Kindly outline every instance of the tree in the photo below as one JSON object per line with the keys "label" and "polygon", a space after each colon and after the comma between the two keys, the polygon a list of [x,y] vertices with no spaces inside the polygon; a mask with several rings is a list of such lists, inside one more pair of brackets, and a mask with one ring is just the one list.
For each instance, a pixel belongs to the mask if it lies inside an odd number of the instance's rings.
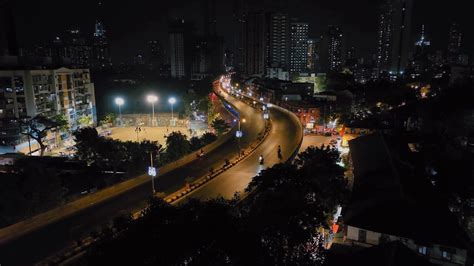
{"label": "tree", "polygon": [[206,132],[200,137],[203,146],[207,145],[213,142],[217,139],[217,136],[214,134],[210,132]]}
{"label": "tree", "polygon": [[92,164],[98,160],[98,154],[97,145],[101,140],[96,129],[91,127],[87,127],[76,130],[73,134],[75,142],[76,152],[76,157],[87,162],[88,164]]}
{"label": "tree", "polygon": [[197,137],[191,137],[189,141],[190,143],[190,147],[192,151],[195,151],[201,148],[203,145],[201,138]]}
{"label": "tree", "polygon": [[153,162],[153,166],[159,166],[159,160],[161,156],[162,150],[162,146],[157,142],[147,141],[143,141],[139,143],[130,141],[122,143],[124,145],[126,156],[126,160],[128,167],[128,173],[132,175],[144,172],[150,164],[150,153],[154,161]]}
{"label": "tree", "polygon": [[101,126],[109,124],[113,124],[116,118],[116,115],[112,113],[109,113],[105,115],[99,123]]}
{"label": "tree", "polygon": [[223,134],[229,129],[229,125],[225,122],[225,120],[218,118],[217,118],[212,121],[211,125],[216,131],[219,136]]}
{"label": "tree", "polygon": [[49,160],[56,164],[57,162],[55,158],[28,157],[19,160],[14,164],[20,177],[20,191],[24,196],[28,203],[28,206],[25,213],[28,217],[35,214],[55,207],[61,203],[63,199],[64,192],[62,188],[62,183],[57,172],[48,165]]}
{"label": "tree", "polygon": [[321,236],[316,232],[319,227],[328,227],[332,224],[330,220],[338,205],[345,203],[346,183],[344,179],[344,169],[337,164],[339,160],[339,153],[334,149],[310,147],[298,156],[295,164],[278,164],[261,172],[258,176],[254,177],[247,189],[251,196],[247,197],[247,212],[246,216],[249,220],[247,225],[253,232],[261,232],[261,245],[257,246],[262,260],[269,265],[285,264],[294,265],[321,264],[324,259],[324,250],[322,246]]}
{"label": "tree", "polygon": [[[194,199],[176,206],[172,206],[161,199],[152,199],[140,218],[131,222],[126,219],[116,223],[122,232],[114,234],[110,231],[86,254],[84,264],[106,264],[189,265],[322,265],[325,257],[324,242],[318,231],[319,227],[328,225],[327,217],[334,210],[323,197],[328,196],[323,185],[340,184],[338,191],[344,189],[344,184],[336,182],[341,176],[337,151],[325,148],[313,148],[301,153],[296,164],[279,164],[263,171],[253,179],[248,189],[251,193],[242,201],[237,198],[231,201],[219,198],[203,202]],[[176,235],[186,235],[186,241],[176,241]],[[149,243],[156,243],[152,247]]]}
{"label": "tree", "polygon": [[59,114],[55,116],[54,116],[52,120],[59,124],[58,125],[57,129],[63,132],[65,132],[69,130],[69,124],[67,119],[65,115],[63,114]]}
{"label": "tree", "polygon": [[347,182],[344,177],[344,168],[339,165],[340,157],[339,152],[335,149],[323,145],[320,147],[309,146],[304,152],[298,154],[295,164],[297,166],[302,178],[302,185],[310,187],[317,192],[317,194],[324,211],[327,215],[328,219],[332,218],[332,212],[336,209],[338,205],[342,205],[346,202],[348,193],[347,188]]}
{"label": "tree", "polygon": [[86,127],[91,126],[93,122],[92,117],[93,116],[88,115],[86,116],[81,116],[78,120],[79,127]]}
{"label": "tree", "polygon": [[166,137],[166,157],[169,162],[174,161],[189,153],[190,153],[191,149],[189,141],[187,140],[187,136],[183,134],[180,132],[172,132],[167,136]]}
{"label": "tree", "polygon": [[25,135],[37,141],[37,142],[40,147],[40,155],[43,156],[45,151],[47,147],[45,140],[49,132],[55,129],[64,129],[67,125],[67,121],[58,117],[52,119],[45,117],[41,115],[37,115],[36,117],[30,118],[20,120],[20,126],[21,134]]}

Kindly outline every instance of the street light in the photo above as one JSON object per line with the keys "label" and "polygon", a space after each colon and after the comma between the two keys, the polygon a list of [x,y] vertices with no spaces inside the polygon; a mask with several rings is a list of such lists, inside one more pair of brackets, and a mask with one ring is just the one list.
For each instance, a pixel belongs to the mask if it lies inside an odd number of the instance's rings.
{"label": "street light", "polygon": [[157,170],[153,165],[153,156],[151,150],[150,153],[150,167],[148,169],[148,174],[150,175],[152,183],[152,193],[153,197],[155,195],[155,191],[154,178],[155,178],[157,174]]}
{"label": "street light", "polygon": [[173,115],[174,117],[173,110],[173,106],[176,102],[176,98],[172,97],[168,99],[169,104],[170,102],[172,114],[171,120],[173,121],[174,119]]}
{"label": "street light", "polygon": [[148,95],[147,97],[147,101],[152,104],[152,127],[155,123],[153,122],[155,122],[154,113],[154,104],[158,101],[158,97],[154,95]]}
{"label": "street light", "polygon": [[236,134],[236,136],[238,140],[238,154],[239,152],[238,156],[240,157],[241,156],[241,152],[240,139],[243,135],[241,129],[241,123],[245,123],[246,121],[246,120],[244,117],[243,119],[239,119],[238,124],[238,130]]}
{"label": "street light", "polygon": [[118,106],[119,112],[120,125],[124,124],[122,122],[121,107],[124,103],[124,99],[120,97],[116,97],[118,98],[115,98],[115,102]]}

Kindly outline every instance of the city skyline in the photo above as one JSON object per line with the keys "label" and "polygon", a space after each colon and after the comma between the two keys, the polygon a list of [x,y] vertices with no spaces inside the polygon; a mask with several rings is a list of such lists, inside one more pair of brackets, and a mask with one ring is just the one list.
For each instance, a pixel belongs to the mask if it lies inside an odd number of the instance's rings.
{"label": "city skyline", "polygon": [[[96,21],[99,17],[103,18],[103,22],[110,40],[112,58],[116,62],[125,61],[146,48],[146,41],[139,40],[158,40],[163,43],[167,42],[168,20],[174,17],[178,17],[193,22],[198,32],[204,33],[202,19],[198,18],[201,12],[195,12],[196,9],[202,10],[202,1],[176,1],[172,3],[161,3],[159,7],[149,3],[122,4],[118,5],[106,0],[102,2],[101,15],[96,1],[89,1],[77,9],[84,11],[66,15],[58,14],[56,19],[51,18],[49,11],[65,5],[56,1],[28,3],[21,1],[14,1],[13,6],[14,10],[23,10],[15,18],[18,33],[17,37],[19,46],[29,48],[37,44],[42,45],[52,41],[54,37],[69,29],[79,29],[87,37],[92,38]],[[355,4],[349,1],[337,6],[326,2],[312,3],[310,1],[300,0],[295,3],[288,4],[288,12],[290,17],[296,17],[301,20],[309,23],[309,38],[316,38],[323,34],[329,24],[338,25],[345,34],[345,41],[348,46],[354,46],[359,54],[368,59],[377,53],[377,31],[380,12],[379,6],[382,1],[369,0],[364,4]],[[446,50],[451,22],[457,22],[460,26],[460,31],[464,33],[463,38],[463,48],[470,55],[473,51],[468,49],[471,45],[474,37],[468,34],[468,13],[464,10],[465,3],[460,2],[456,5],[444,6],[438,3],[430,3],[430,8],[426,8],[428,1],[414,1],[412,29],[410,35],[410,44],[416,40],[418,28],[425,24],[427,34],[432,41],[432,46],[436,49]],[[216,8],[217,32],[224,37],[227,47],[232,45],[233,33],[228,30],[232,22],[232,15],[234,8],[234,1],[218,2]],[[255,9],[270,6],[263,1],[257,1]],[[364,10],[364,17],[357,16]],[[441,15],[445,19],[438,19]],[[42,9],[41,13],[35,12]],[[58,20],[65,23],[57,23]]]}
{"label": "city skyline", "polygon": [[218,0],[132,1],[90,0],[74,3],[57,0],[0,0],[0,264],[11,265],[300,265],[330,266],[349,265],[440,265],[447,266],[474,264],[474,185],[472,160],[474,152],[474,56],[468,3],[413,0],[316,1],[312,0]]}

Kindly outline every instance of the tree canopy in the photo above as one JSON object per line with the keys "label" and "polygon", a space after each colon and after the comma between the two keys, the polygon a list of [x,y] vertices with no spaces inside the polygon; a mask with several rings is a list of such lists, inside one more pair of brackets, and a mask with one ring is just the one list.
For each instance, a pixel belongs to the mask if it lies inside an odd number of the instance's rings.
{"label": "tree canopy", "polygon": [[254,177],[246,191],[251,193],[244,199],[237,197],[231,200],[218,198],[207,201],[190,200],[182,204],[173,206],[157,198],[151,200],[139,219],[132,221],[126,216],[120,217],[114,221],[113,226],[102,231],[100,240],[83,259],[84,264],[113,264],[186,265],[322,265],[325,257],[324,241],[319,233],[319,228],[329,226],[328,217],[332,216],[338,203],[344,203],[345,183],[343,177],[343,169],[338,165],[339,155],[334,149],[311,147],[300,155],[294,164],[278,164],[261,172],[258,176]]}
{"label": "tree canopy", "polygon": [[174,161],[191,152],[191,146],[188,140],[187,141],[187,136],[183,134],[180,132],[171,132],[170,134],[166,136],[166,152],[167,160],[170,161]]}
{"label": "tree canopy", "polygon": [[47,146],[45,139],[50,132],[55,129],[62,130],[67,129],[68,125],[68,121],[61,115],[57,116],[52,119],[46,117],[41,115],[37,115],[37,116],[20,120],[20,126],[21,134],[25,135],[32,139],[36,140],[40,148],[40,155],[43,156],[46,150]]}
{"label": "tree canopy", "polygon": [[212,121],[211,125],[219,136],[223,134],[228,130],[230,126],[226,123],[226,121],[220,118],[216,118]]}

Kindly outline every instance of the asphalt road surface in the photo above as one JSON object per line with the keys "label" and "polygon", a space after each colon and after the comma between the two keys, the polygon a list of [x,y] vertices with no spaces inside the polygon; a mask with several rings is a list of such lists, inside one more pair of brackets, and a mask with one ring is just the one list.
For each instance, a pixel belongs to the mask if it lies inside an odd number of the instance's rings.
{"label": "asphalt road surface", "polygon": [[[301,125],[295,116],[284,110],[278,107],[272,107],[270,110],[270,116],[272,123],[272,128],[270,133],[261,145],[247,158],[238,164],[209,182],[204,186],[193,192],[187,197],[182,199],[180,202],[184,202],[188,198],[195,198],[203,200],[209,199],[221,196],[228,199],[232,198],[235,192],[242,192],[251,180],[255,176],[263,169],[288,159],[298,150],[302,139],[302,129]],[[278,145],[280,145],[282,150],[282,161],[278,157]],[[260,166],[259,158],[262,154],[264,159],[264,164]]]}
{"label": "asphalt road surface", "polygon": [[[151,196],[151,181],[139,186],[118,195],[111,199],[93,205],[61,220],[55,221],[6,243],[0,244],[0,265],[31,265],[41,260],[64,249],[74,241],[101,227],[113,218],[122,213],[129,213],[146,204],[146,200]],[[202,158],[155,179],[155,187],[158,192],[171,193],[184,186],[186,177],[198,178],[208,173],[210,167],[217,169],[223,165],[225,159],[235,156],[238,152],[238,146],[235,137],[231,139],[215,150],[207,154]],[[232,99],[228,99],[235,105],[246,122],[241,125],[242,129],[245,133],[241,141],[241,147],[246,147],[250,143],[256,140],[259,134],[263,131],[265,123],[261,114],[242,102]]]}

